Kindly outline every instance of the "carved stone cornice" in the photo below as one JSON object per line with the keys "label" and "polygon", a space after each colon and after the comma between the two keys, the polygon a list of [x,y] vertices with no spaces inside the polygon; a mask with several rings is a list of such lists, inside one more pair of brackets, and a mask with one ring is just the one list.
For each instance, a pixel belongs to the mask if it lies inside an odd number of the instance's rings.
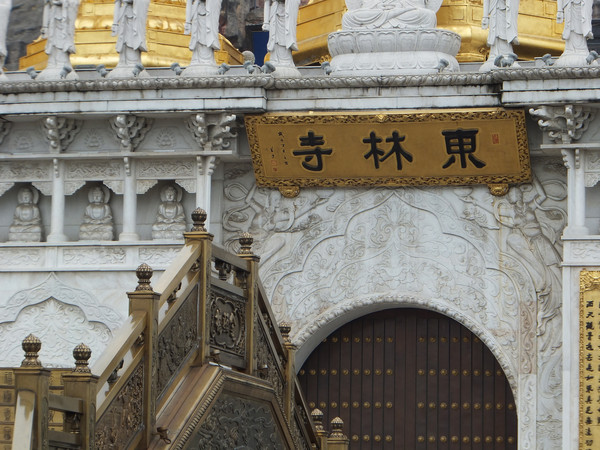
{"label": "carved stone cornice", "polygon": [[485,73],[467,72],[421,75],[375,76],[337,77],[319,76],[296,78],[278,78],[268,75],[223,75],[197,78],[167,77],[123,79],[108,80],[101,78],[96,80],[26,81],[9,81],[0,84],[0,94],[47,92],[72,92],[131,90],[233,88],[261,87],[267,89],[302,89],[325,88],[364,87],[431,86],[460,85],[477,85],[496,84],[505,81],[527,80],[596,79],[600,77],[600,66],[593,67],[574,67],[512,68]]}
{"label": "carved stone cornice", "polygon": [[151,128],[153,122],[152,119],[131,115],[120,114],[108,120],[112,129],[116,134],[117,138],[120,142],[122,150],[130,152],[135,150]]}
{"label": "carved stone cornice", "polygon": [[200,148],[206,151],[218,151],[228,149],[231,145],[231,139],[238,136],[230,127],[236,123],[236,115],[221,112],[214,114],[199,113],[192,116],[186,122],[187,127],[190,131],[194,139],[198,144]]}
{"label": "carved stone cornice", "polygon": [[560,106],[543,106],[529,109],[529,113],[533,116],[539,117],[538,124],[542,130],[547,132],[550,139],[557,143],[569,144],[574,140],[579,140],[595,115],[591,108],[587,106],[567,104]]}
{"label": "carved stone cornice", "polygon": [[43,131],[46,139],[50,144],[50,153],[59,153],[65,150],[74,139],[81,129],[82,121],[70,118],[66,118],[54,116],[50,116],[43,119],[42,124]]}

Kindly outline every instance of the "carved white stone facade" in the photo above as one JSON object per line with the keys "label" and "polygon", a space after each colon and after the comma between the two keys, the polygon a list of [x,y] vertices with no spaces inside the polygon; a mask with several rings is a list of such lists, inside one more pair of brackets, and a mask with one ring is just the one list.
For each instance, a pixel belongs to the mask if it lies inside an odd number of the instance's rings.
{"label": "carved white stone facade", "polygon": [[[261,256],[260,276],[278,319],[292,322],[292,340],[299,346],[298,367],[324,337],[348,321],[377,310],[408,306],[439,311],[466,326],[484,341],[504,369],[518,405],[519,449],[574,449],[578,438],[578,326],[579,270],[600,268],[600,135],[595,105],[600,101],[599,68],[537,68],[524,62],[519,68],[496,71],[372,77],[328,77],[318,68],[300,68],[301,79],[248,74],[242,67],[232,68],[226,77],[176,78],[170,70],[147,70],[156,76],[143,79],[26,82],[11,73],[0,87],[0,141],[0,356],[0,366],[18,364],[23,357],[18,345],[25,330],[39,335],[44,343],[41,358],[45,365],[71,365],[72,340],[90,345],[95,359],[128,312],[126,295],[135,285],[134,269],[144,261],[159,273],[171,262],[182,244],[176,237],[154,241],[152,233],[165,186],[176,186],[189,230],[191,212],[197,205],[206,208],[215,242],[231,248],[240,231],[250,231],[255,237],[254,251]],[[305,188],[294,198],[285,198],[276,190],[256,187],[243,119],[246,114],[269,112],[293,115],[298,111],[380,111],[441,108],[523,108],[529,116],[527,132],[534,176],[531,183],[511,188],[505,196],[493,197],[486,186],[377,188],[367,187]],[[114,227],[113,241],[78,240],[89,189],[94,186],[109,188]],[[18,191],[28,185],[39,190],[42,243],[9,242],[9,232],[18,202]],[[47,333],[40,323],[41,317],[59,328],[76,321],[72,334]]]}

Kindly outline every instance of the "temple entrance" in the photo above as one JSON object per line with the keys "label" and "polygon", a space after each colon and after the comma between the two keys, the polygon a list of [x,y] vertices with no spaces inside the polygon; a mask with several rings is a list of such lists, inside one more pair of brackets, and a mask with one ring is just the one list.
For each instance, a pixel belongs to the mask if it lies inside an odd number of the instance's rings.
{"label": "temple entrance", "polygon": [[338,415],[344,422],[344,431],[350,439],[350,449],[517,449],[517,419],[514,399],[506,376],[490,351],[479,338],[459,323],[438,313],[417,309],[394,309],[374,313],[348,323],[331,334],[313,351],[298,374],[310,408],[319,408],[324,414],[324,425]]}

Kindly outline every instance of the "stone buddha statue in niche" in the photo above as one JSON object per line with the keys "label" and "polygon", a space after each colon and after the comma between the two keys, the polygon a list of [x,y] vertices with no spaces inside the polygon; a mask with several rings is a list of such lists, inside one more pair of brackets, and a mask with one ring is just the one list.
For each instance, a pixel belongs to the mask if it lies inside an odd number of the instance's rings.
{"label": "stone buddha statue in niche", "polygon": [[162,189],[160,194],[161,202],[158,209],[158,213],[155,222],[152,227],[152,239],[183,239],[183,233],[186,227],[184,209],[181,203],[182,195],[182,189],[172,185],[168,185]]}
{"label": "stone buddha statue in niche", "polygon": [[104,187],[97,186],[91,188],[88,193],[88,197],[89,203],[85,210],[82,223],[80,227],[79,236],[80,240],[113,240],[113,221],[112,212],[108,202],[110,197],[108,189]]}
{"label": "stone buddha statue in niche", "polygon": [[436,13],[441,4],[441,0],[346,0],[348,10],[344,15],[342,21],[343,30],[393,28],[399,29],[410,28],[435,28],[437,24]]}
{"label": "stone buddha statue in niche", "polygon": [[18,199],[18,204],[15,210],[13,222],[9,229],[9,241],[36,242],[40,242],[42,230],[41,225],[41,218],[39,209],[37,205],[39,198],[39,193],[33,187],[24,187],[19,190],[17,197]]}

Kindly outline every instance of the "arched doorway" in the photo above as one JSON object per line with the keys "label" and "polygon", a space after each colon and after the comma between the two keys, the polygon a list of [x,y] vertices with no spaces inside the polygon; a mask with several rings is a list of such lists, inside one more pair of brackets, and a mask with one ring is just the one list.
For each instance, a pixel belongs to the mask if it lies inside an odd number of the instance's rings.
{"label": "arched doorway", "polygon": [[490,351],[472,332],[454,320],[435,312],[417,309],[393,309],[370,314],[346,324],[327,337],[310,355],[298,374],[310,407],[323,410],[325,424],[338,415],[344,420],[344,430],[350,439],[350,449],[517,449],[517,421],[515,403],[506,376]]}

